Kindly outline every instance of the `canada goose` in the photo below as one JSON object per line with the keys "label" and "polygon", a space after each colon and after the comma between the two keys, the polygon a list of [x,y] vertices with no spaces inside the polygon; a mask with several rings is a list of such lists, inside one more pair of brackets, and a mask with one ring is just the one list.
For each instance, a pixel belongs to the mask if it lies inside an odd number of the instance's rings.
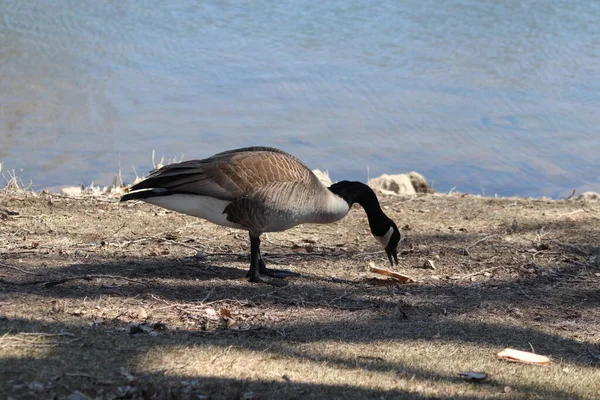
{"label": "canada goose", "polygon": [[[342,219],[354,203],[359,203],[365,210],[372,233],[385,249],[391,265],[398,264],[397,249],[401,236],[396,224],[383,213],[375,193],[366,185],[359,182],[341,181],[327,188],[318,179],[300,160],[282,150],[266,147],[249,147],[222,152],[205,159],[180,162],[151,171],[148,178],[132,186],[131,191],[123,196],[119,201],[139,200],[182,213],[202,218],[219,225],[250,231],[251,259],[248,275],[250,282],[266,282],[261,275],[279,278],[295,274],[285,270],[267,269],[260,252],[260,237],[262,233],[283,231],[303,223],[330,223]],[[286,282],[274,279],[267,283],[282,285]]]}

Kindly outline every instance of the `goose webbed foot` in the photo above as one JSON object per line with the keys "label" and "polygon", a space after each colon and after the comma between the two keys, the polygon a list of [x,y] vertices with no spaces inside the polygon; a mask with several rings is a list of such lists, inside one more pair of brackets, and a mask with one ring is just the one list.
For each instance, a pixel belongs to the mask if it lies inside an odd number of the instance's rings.
{"label": "goose webbed foot", "polygon": [[256,283],[262,283],[277,287],[283,287],[288,285],[288,282],[282,279],[279,279],[274,277],[264,276],[258,275],[260,276],[253,276],[250,273],[249,282]]}
{"label": "goose webbed foot", "polygon": [[283,278],[293,276],[299,276],[299,274],[288,270],[281,269],[275,269],[267,268],[265,263],[261,257],[259,260],[259,274],[277,278]]}
{"label": "goose webbed foot", "polygon": [[[275,278],[284,278],[292,276],[299,276],[299,274],[288,270],[282,269],[283,270],[267,268],[264,261],[261,257],[258,262],[258,267],[259,275]],[[250,277],[250,270],[245,277]]]}

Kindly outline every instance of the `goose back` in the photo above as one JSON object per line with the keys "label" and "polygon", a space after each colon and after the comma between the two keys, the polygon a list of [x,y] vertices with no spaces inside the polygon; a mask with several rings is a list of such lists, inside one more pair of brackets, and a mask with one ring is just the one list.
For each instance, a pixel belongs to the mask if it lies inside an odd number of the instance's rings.
{"label": "goose back", "polygon": [[[213,204],[215,199],[223,201],[223,212],[231,226],[238,226],[258,234],[264,232],[285,230],[302,223],[327,223],[339,220],[347,213],[349,208],[345,200],[329,191],[308,168],[297,158],[281,150],[267,147],[249,147],[219,153],[203,160],[192,160],[165,166],[151,172],[147,179],[133,186],[133,190],[162,188],[171,196],[155,197],[144,200],[179,212],[178,208],[168,206],[175,201],[168,198],[179,195],[204,197]],[[225,226],[221,217],[212,212],[213,218],[204,217],[204,211],[195,214]]]}

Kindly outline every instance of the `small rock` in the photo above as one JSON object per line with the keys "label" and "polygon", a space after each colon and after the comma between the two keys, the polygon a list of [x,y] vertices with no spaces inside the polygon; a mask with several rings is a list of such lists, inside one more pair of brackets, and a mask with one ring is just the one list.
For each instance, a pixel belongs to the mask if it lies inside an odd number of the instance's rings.
{"label": "small rock", "polygon": [[206,318],[213,320],[218,320],[219,318],[217,311],[213,308],[211,307],[207,307],[207,308],[203,310]]}
{"label": "small rock", "polygon": [[510,393],[512,392],[512,388],[509,386],[505,386],[503,390],[505,394],[506,393]]}
{"label": "small rock", "polygon": [[240,396],[240,400],[258,400],[258,396],[253,392],[249,391],[250,392],[245,392]]}
{"label": "small rock", "polygon": [[19,391],[27,388],[29,387],[25,384],[16,384],[12,386],[12,391]]}
{"label": "small rock", "polygon": [[[132,382],[136,380],[137,378],[123,367],[120,368],[120,373],[122,377],[126,379],[127,382]],[[126,386],[126,387],[122,389],[126,389],[130,387],[128,386]]]}
{"label": "small rock", "polygon": [[33,381],[28,385],[29,389],[30,389],[35,392],[41,392],[45,390],[45,385],[38,381]]}
{"label": "small rock", "polygon": [[486,373],[478,372],[463,372],[458,374],[460,377],[468,381],[481,381],[487,379],[488,375]]}
{"label": "small rock", "polygon": [[133,387],[128,385],[126,386],[121,386],[117,387],[117,389],[116,393],[119,399],[120,398],[132,398],[136,393],[138,391],[136,387]]}
{"label": "small rock", "polygon": [[145,309],[141,307],[138,307],[137,311],[137,315],[138,319],[144,320],[148,318],[148,315]]}
{"label": "small rock", "polygon": [[61,193],[68,196],[73,196],[73,197],[81,195],[84,189],[80,186],[72,186],[70,187],[65,187],[61,189]]}
{"label": "small rock", "polygon": [[142,333],[146,333],[150,335],[151,336],[157,336],[158,332],[151,326],[145,325],[147,324],[141,324],[138,323],[130,325],[129,334],[133,335],[135,334]]}
{"label": "small rock", "polygon": [[81,392],[76,390],[76,391],[73,392],[66,397],[66,400],[89,400],[90,398]]}

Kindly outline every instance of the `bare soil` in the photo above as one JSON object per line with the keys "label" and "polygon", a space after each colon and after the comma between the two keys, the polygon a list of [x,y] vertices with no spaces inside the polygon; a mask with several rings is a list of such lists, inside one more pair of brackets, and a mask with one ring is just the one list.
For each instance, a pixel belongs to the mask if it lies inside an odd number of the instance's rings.
{"label": "bare soil", "polygon": [[[368,271],[369,262],[388,269],[385,255],[370,233],[363,209],[354,208],[344,220],[330,225],[305,225],[283,233],[263,235],[262,250],[268,265],[301,273],[282,288],[247,282],[249,242],[247,234],[141,203],[119,204],[117,197],[71,197],[6,190],[0,193],[0,397],[5,398],[57,398],[230,399],[426,399],[449,398],[472,399],[594,399],[600,397],[600,203],[516,198],[490,198],[459,194],[380,197],[386,212],[403,230],[401,264],[393,269],[416,279],[416,284],[397,284]],[[523,365],[499,360],[495,355],[506,346],[550,356],[550,366]],[[486,372],[490,377],[482,383],[466,382],[457,375],[465,371]]]}

